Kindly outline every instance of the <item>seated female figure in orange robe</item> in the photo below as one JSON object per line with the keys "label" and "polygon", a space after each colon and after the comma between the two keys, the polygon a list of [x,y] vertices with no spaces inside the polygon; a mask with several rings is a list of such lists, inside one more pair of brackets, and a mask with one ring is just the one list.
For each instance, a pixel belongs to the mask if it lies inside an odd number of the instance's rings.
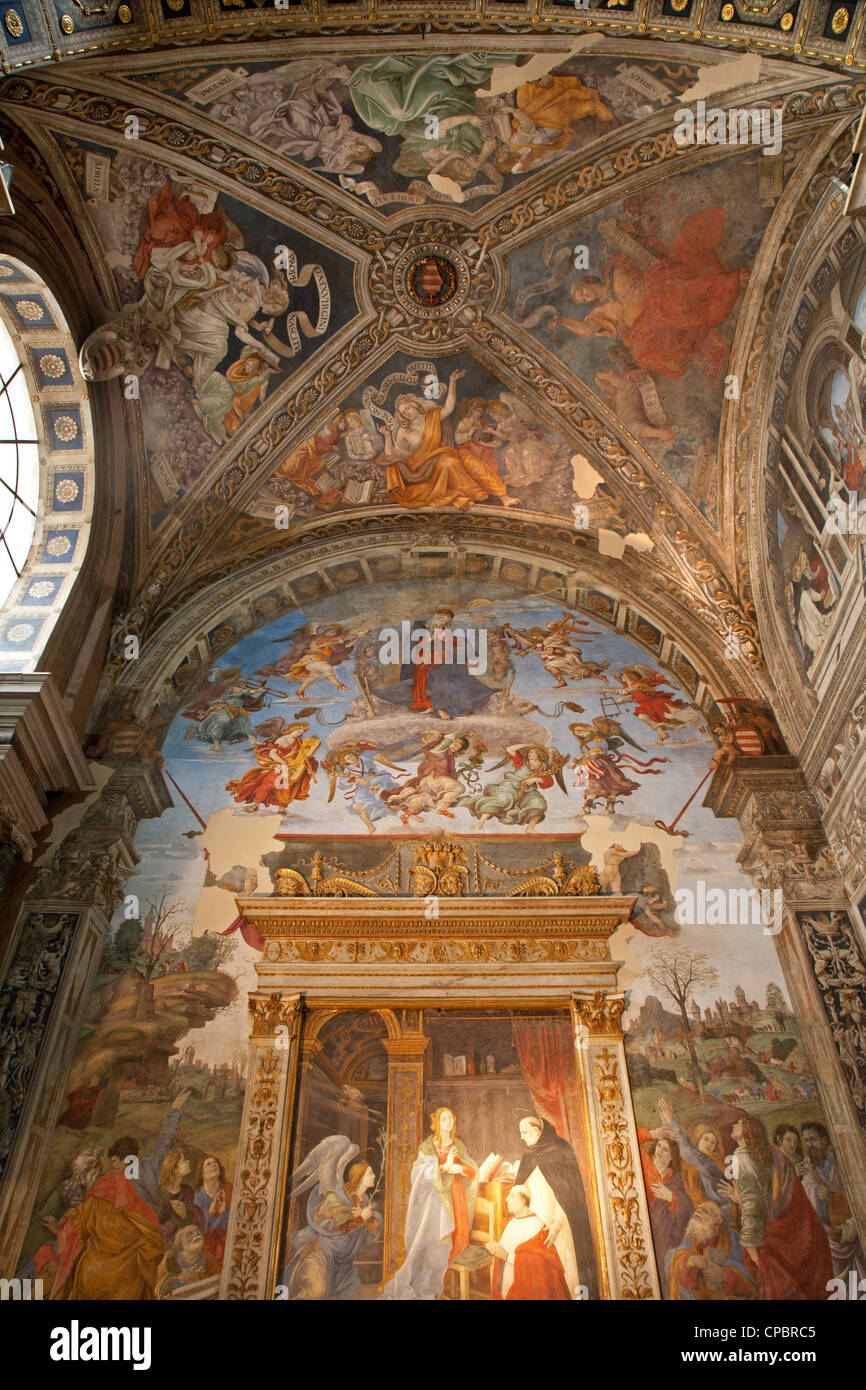
{"label": "seated female figure in orange robe", "polygon": [[[548,151],[567,149],[573,143],[575,123],[588,117],[610,123],[614,118],[614,113],[601,98],[597,90],[584,84],[578,76],[548,74],[539,80],[521,84],[517,91],[517,111],[512,119],[513,131],[510,143],[512,148],[525,151],[518,165],[512,172],[524,172],[546,156]],[[550,139],[539,141],[537,133],[538,129],[551,131]]]}
{"label": "seated female figure in orange robe", "polygon": [[453,413],[456,397],[456,383],[465,373],[457,371],[450,375],[447,395],[443,404],[410,395],[400,395],[395,404],[396,430],[382,430],[386,448],[375,460],[386,468],[386,488],[396,502],[408,508],[452,506],[461,509],[492,496],[500,498],[504,507],[519,505],[519,499],[510,497],[495,465],[482,458],[468,445],[455,448],[443,442],[441,423]]}

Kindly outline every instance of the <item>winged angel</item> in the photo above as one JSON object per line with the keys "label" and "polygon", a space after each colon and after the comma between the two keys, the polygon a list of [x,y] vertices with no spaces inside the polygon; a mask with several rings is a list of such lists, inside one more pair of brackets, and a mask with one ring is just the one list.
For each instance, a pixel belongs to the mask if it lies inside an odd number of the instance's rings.
{"label": "winged angel", "polygon": [[333,1134],[319,1142],[291,1176],[290,1197],[309,1191],[306,1209],[306,1225],[292,1237],[281,1281],[287,1298],[293,1300],[354,1300],[359,1296],[361,1280],[353,1261],[363,1246],[376,1239],[381,1229],[381,1220],[368,1195],[375,1186],[375,1177],[369,1162],[358,1158],[359,1147],[345,1136]]}

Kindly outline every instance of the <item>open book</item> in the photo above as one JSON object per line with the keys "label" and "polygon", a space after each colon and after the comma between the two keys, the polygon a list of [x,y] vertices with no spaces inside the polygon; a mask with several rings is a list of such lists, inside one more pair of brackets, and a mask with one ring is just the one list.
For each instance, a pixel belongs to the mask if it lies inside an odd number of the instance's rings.
{"label": "open book", "polygon": [[498,1154],[491,1152],[480,1166],[478,1172],[478,1179],[483,1182],[497,1180],[512,1180],[514,1176],[514,1166]]}
{"label": "open book", "polygon": [[351,505],[368,504],[372,495],[374,484],[373,480],[369,479],[362,482],[352,479],[347,482],[344,488],[343,497],[346,502]]}

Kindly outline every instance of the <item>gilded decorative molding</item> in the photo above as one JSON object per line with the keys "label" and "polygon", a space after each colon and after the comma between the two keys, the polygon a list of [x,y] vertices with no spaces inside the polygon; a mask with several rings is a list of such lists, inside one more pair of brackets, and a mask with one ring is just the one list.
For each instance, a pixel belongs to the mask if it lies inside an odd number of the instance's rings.
{"label": "gilded decorative molding", "polygon": [[470,875],[465,863],[467,851],[465,847],[451,839],[445,832],[437,830],[413,847],[414,865],[408,871],[415,897],[438,895],[449,897],[458,897],[464,893]]}
{"label": "gilded decorative molding", "polygon": [[[536,962],[601,961],[611,958],[606,941],[584,937],[556,938],[552,940],[519,938],[506,940],[489,940],[463,936],[443,940],[355,939],[338,941],[310,938],[268,940],[263,957],[269,964],[284,961],[325,962],[356,965],[383,962],[404,962],[414,964],[446,964],[490,962],[518,964]],[[601,919],[606,925],[612,919]]]}
{"label": "gilded decorative molding", "polygon": [[591,865],[580,866],[567,873],[564,867],[562,854],[556,853],[554,857],[554,868],[551,875],[534,875],[510,890],[507,896],[512,897],[543,896],[595,896],[601,894],[601,887],[595,867]]}
{"label": "gilded decorative molding", "polygon": [[[633,899],[601,899],[604,908],[594,913],[587,908],[567,917],[548,917],[546,905],[535,922],[526,920],[527,907],[523,906],[512,916],[492,916],[480,911],[469,918],[448,919],[443,917],[426,919],[418,910],[396,910],[393,915],[367,918],[343,913],[340,918],[322,919],[311,906],[301,918],[277,912],[277,899],[238,899],[239,910],[265,937],[297,941],[305,939],[332,940],[387,938],[424,940],[458,938],[470,928],[474,939],[481,936],[510,938],[610,936],[628,916]],[[406,900],[394,899],[395,907]],[[512,899],[508,907],[517,908]]]}
{"label": "gilded decorative molding", "polygon": [[[400,897],[402,879],[401,854],[399,846],[379,865],[356,876],[349,872],[325,873],[327,867],[333,867],[320,851],[314,852],[309,880],[297,869],[282,866],[273,871],[274,886],[279,897],[308,899],[318,897],[376,898]],[[570,868],[561,851],[529,869],[501,869],[482,856],[476,846],[474,853],[474,872],[478,895],[484,896],[493,885],[484,878],[480,870],[481,863],[501,877],[520,880],[505,893],[505,897],[598,896],[602,892],[596,869],[588,864]],[[467,895],[471,885],[470,871],[466,863],[468,848],[442,831],[436,831],[412,845],[414,863],[407,871],[408,887],[415,898],[441,897],[450,898]],[[395,865],[393,876],[385,876],[385,869]],[[550,873],[539,872],[550,864]]]}
{"label": "gilded decorative molding", "polygon": [[268,1232],[275,1174],[274,1138],[278,1127],[279,1102],[283,1086],[287,1050],[256,1049],[254,1077],[246,1120],[242,1133],[233,1202],[236,1207],[234,1234],[231,1246],[229,1276],[224,1296],[228,1299],[242,1300],[257,1298],[266,1272],[270,1254]]}
{"label": "gilded decorative molding", "polygon": [[284,1028],[290,1025],[300,1010],[299,1000],[293,996],[285,996],[275,992],[265,997],[254,994],[249,995],[248,1005],[252,1020],[251,1038],[275,1036],[278,1028]]}
{"label": "gilded decorative molding", "polygon": [[578,1026],[586,1030],[587,1036],[602,1035],[622,1036],[621,1018],[625,1003],[624,996],[607,994],[597,991],[590,997],[572,993],[572,1004]]}
{"label": "gilded decorative molding", "polygon": [[619,1048],[605,1047],[591,1053],[592,1080],[599,1115],[607,1197],[612,1220],[621,1298],[628,1301],[650,1299],[655,1296],[651,1247],[644,1218],[629,1124],[626,1113],[627,1084],[623,1075],[624,1066]]}

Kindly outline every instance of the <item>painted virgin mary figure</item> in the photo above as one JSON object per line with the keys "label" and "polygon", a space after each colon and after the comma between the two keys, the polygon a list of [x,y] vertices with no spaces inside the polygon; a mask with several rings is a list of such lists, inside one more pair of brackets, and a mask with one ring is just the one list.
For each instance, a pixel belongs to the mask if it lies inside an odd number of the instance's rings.
{"label": "painted virgin mary figure", "polygon": [[317,1144],[292,1175],[290,1193],[294,1196],[309,1190],[306,1213],[307,1224],[292,1237],[281,1280],[290,1300],[316,1301],[320,1300],[347,1301],[357,1299],[361,1285],[360,1275],[354,1264],[355,1258],[363,1246],[376,1239],[381,1229],[381,1220],[367,1195],[376,1182],[370,1163],[358,1159],[359,1147],[344,1135],[330,1135]]}
{"label": "painted virgin mary figure", "polygon": [[431,1134],[421,1145],[411,1173],[411,1189],[405,1224],[405,1259],[399,1270],[385,1286],[382,1297],[389,1300],[435,1300],[442,1294],[447,1269],[454,1257],[467,1248],[477,1192],[477,1166],[456,1134],[456,1121],[453,1111],[441,1106],[431,1115]]}

